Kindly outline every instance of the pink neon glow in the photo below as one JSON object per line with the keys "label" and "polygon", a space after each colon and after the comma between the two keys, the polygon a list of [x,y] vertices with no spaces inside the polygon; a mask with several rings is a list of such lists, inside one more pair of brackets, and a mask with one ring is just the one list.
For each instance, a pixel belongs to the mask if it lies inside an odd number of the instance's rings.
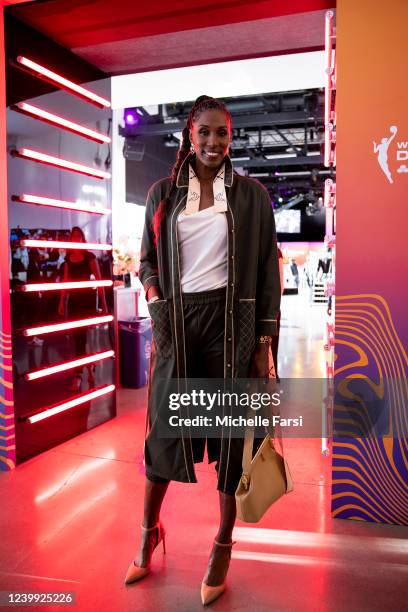
{"label": "pink neon glow", "polygon": [[333,23],[334,15],[332,11],[326,11],[325,30],[325,72],[326,70],[325,79],[325,124],[327,125],[331,119],[331,82],[333,69],[332,62],[332,47]]}
{"label": "pink neon glow", "polygon": [[12,108],[31,115],[37,118],[41,119],[58,126],[86,137],[101,143],[110,143],[112,139],[108,136],[100,133],[66,119],[25,102],[18,103]]}
{"label": "pink neon glow", "polygon": [[332,153],[331,149],[332,145],[332,130],[333,128],[331,122],[325,126],[324,141],[324,164],[327,168],[331,165],[332,157]]}
{"label": "pink neon glow", "polygon": [[12,154],[16,156],[26,158],[36,162],[43,163],[64,169],[73,171],[100,179],[110,179],[112,174],[99,170],[74,162],[45,154],[40,152],[25,148],[22,148],[17,150],[12,151]]}
{"label": "pink neon glow", "polygon": [[44,410],[44,411],[27,418],[27,421],[31,424],[42,420],[48,418],[53,415],[57,414],[81,404],[114,391],[116,385],[108,385],[91,392],[83,394],[69,401],[63,403]]}
{"label": "pink neon glow", "polygon": [[27,337],[33,336],[65,330],[98,325],[104,323],[110,322],[114,319],[112,315],[106,315],[104,316],[94,317],[61,323],[30,328],[24,330],[23,335]]}
{"label": "pink neon glow", "polygon": [[79,205],[74,202],[66,201],[28,194],[23,194],[21,195],[16,195],[12,196],[13,201],[17,201],[23,203],[41,205],[74,210],[99,214],[111,214],[111,209],[95,206]]}
{"label": "pink neon glow", "polygon": [[22,285],[20,290],[26,292],[48,291],[57,290],[78,289],[89,288],[106,287],[114,285],[112,280],[96,280],[94,281],[63,282],[47,283],[33,283]]}
{"label": "pink neon glow", "polygon": [[325,180],[324,189],[324,205],[326,208],[333,207],[334,203],[334,198],[332,197],[335,192],[335,185],[332,179],[327,179]]}
{"label": "pink neon glow", "polygon": [[76,367],[100,361],[114,356],[114,350],[110,350],[104,352],[98,353],[82,358],[59,364],[51,367],[45,368],[25,374],[25,379],[29,381],[41,378],[60,372],[72,369]]}
{"label": "pink neon glow", "polygon": [[333,25],[334,15],[333,11],[326,11],[325,30],[325,107],[325,124],[324,147],[324,165],[328,167],[333,164],[332,142],[333,138],[332,137],[333,126],[332,121],[332,75],[334,71],[333,62],[333,47],[332,43],[333,33]]}
{"label": "pink neon glow", "polygon": [[98,250],[112,250],[112,245],[101,243],[88,243],[80,242],[62,241],[44,240],[24,239],[19,241],[20,246],[29,248],[30,247],[46,249],[49,248],[75,249]]}
{"label": "pink neon glow", "polygon": [[37,76],[42,77],[59,85],[75,94],[100,107],[110,108],[111,104],[110,101],[84,88],[37,63],[23,56],[17,56],[17,62],[23,66],[35,72]]}
{"label": "pink neon glow", "polygon": [[333,233],[333,215],[334,213],[333,208],[329,207],[327,209],[326,207],[325,224],[326,230],[325,235],[325,239],[329,240],[332,237]]}

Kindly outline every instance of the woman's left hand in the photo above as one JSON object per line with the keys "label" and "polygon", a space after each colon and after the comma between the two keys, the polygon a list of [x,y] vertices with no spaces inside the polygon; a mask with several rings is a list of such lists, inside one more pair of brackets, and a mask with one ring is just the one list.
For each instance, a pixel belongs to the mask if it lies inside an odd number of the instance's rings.
{"label": "woman's left hand", "polygon": [[269,371],[269,348],[270,348],[268,343],[258,343],[252,355],[252,358],[250,370],[250,378],[267,378]]}

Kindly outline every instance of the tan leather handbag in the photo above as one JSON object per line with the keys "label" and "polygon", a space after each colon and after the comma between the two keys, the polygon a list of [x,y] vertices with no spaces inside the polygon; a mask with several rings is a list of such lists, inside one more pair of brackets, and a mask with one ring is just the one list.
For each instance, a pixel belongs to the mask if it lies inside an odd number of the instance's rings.
{"label": "tan leather handbag", "polygon": [[[268,433],[252,459],[254,436],[254,428],[246,427],[242,464],[243,472],[235,494],[237,509],[237,517],[242,521],[250,523],[257,523],[272,504],[285,494],[293,490],[293,482],[287,462],[284,457],[282,438],[278,436],[273,438]],[[282,454],[278,453],[270,442],[272,440],[279,440]]]}

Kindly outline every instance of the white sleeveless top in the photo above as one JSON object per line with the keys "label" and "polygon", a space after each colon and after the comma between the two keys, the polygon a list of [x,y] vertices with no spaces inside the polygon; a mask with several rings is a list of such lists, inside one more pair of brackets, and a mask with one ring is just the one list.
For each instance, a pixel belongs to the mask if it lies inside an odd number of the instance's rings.
{"label": "white sleeveless top", "polygon": [[200,292],[215,289],[226,286],[227,282],[227,235],[228,227],[225,213],[215,212],[215,208],[212,206],[206,209],[190,214],[181,213],[178,218],[177,224],[180,264],[180,279],[182,292]]}

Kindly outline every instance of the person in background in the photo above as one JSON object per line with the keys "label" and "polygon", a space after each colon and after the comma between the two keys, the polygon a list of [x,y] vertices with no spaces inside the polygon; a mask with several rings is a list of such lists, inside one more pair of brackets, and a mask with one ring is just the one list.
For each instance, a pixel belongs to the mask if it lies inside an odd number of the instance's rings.
{"label": "person in background", "polygon": [[[65,290],[61,291],[60,300],[58,310],[59,314],[72,320],[83,319],[101,314],[107,314],[107,309],[104,287],[98,289],[103,313],[97,312],[95,288]],[[102,280],[97,259],[93,253],[85,249],[68,249],[63,266],[63,275],[62,282],[77,281]],[[73,329],[75,358],[86,357],[87,327]],[[79,391],[81,387],[83,366],[79,366],[74,369],[74,375],[70,389],[72,391]],[[70,242],[86,242],[85,236],[81,228],[76,226],[71,229]],[[94,386],[94,378],[95,364],[87,365],[89,387]]]}
{"label": "person in background", "polygon": [[297,264],[295,259],[293,258],[292,257],[290,267],[294,280],[297,289],[299,286],[299,273]]}
{"label": "person in background", "polygon": [[[40,250],[36,248],[29,249],[29,261],[27,269],[27,283],[30,284],[40,283],[44,280],[41,267],[42,257]],[[43,294],[40,292],[30,292],[27,297],[26,305],[30,318],[30,325],[33,327],[37,325],[41,321],[41,317],[43,310]],[[44,339],[34,336],[27,342],[31,346],[42,346],[44,342]]]}

